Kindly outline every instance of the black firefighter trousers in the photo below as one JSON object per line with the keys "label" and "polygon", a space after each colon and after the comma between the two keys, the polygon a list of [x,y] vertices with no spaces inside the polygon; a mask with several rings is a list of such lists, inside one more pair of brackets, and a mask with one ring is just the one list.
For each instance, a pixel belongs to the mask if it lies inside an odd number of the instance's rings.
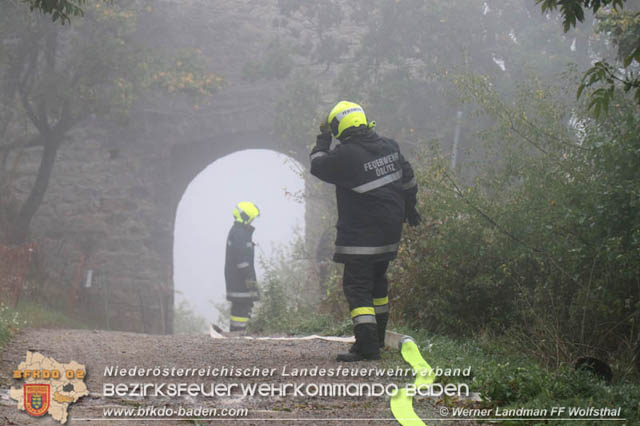
{"label": "black firefighter trousers", "polygon": [[[381,261],[375,262],[365,259],[359,259],[352,261],[346,262],[344,267],[343,284],[343,289],[350,308],[356,339],[357,350],[365,354],[378,352],[378,347],[384,347],[384,336],[389,315],[387,269],[390,261]],[[373,329],[377,330],[373,334],[358,332],[359,328]]]}
{"label": "black firefighter trousers", "polygon": [[230,331],[242,331],[246,329],[250,315],[253,305],[253,301],[241,300],[237,300],[233,299],[232,302],[230,316]]}

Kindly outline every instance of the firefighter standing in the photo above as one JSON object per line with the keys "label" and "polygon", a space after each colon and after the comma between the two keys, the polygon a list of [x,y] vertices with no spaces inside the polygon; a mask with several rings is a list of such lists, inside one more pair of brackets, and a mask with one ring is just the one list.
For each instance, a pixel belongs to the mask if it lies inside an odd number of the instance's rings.
{"label": "firefighter standing", "polygon": [[242,331],[246,328],[254,302],[260,298],[256,284],[256,277],[254,265],[254,244],[252,240],[254,229],[251,223],[260,213],[256,205],[250,202],[239,202],[233,211],[234,222],[229,232],[226,247],[225,269],[226,291],[226,299],[231,302],[230,331]]}
{"label": "firefighter standing", "polygon": [[[368,123],[364,111],[360,105],[342,100],[333,108],[322,125],[314,147],[310,154],[311,174],[328,183],[335,185],[338,211],[337,234],[334,261],[344,264],[343,289],[350,308],[356,342],[348,353],[338,355],[336,360],[347,362],[380,358],[379,348],[384,346],[384,337],[389,314],[387,268],[390,260],[396,257],[404,220],[414,227],[421,222],[416,207],[417,184],[411,167],[401,154],[398,145],[394,140],[379,136],[373,129],[375,122]],[[331,151],[332,135],[341,142]]]}

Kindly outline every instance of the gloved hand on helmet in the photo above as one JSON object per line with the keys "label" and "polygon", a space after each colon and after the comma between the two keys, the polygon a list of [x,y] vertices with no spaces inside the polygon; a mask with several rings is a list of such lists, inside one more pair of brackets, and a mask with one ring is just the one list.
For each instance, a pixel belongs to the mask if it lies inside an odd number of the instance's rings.
{"label": "gloved hand on helmet", "polygon": [[322,123],[319,127],[320,131],[320,133],[324,135],[327,134],[331,135],[331,128],[327,118],[325,119],[324,119]]}
{"label": "gloved hand on helmet", "polygon": [[331,128],[326,118],[325,118],[319,128],[321,133],[316,137],[316,147],[315,151],[321,150],[326,152],[330,147],[332,140]]}
{"label": "gloved hand on helmet", "polygon": [[406,220],[410,226],[414,227],[420,224],[421,222],[421,217],[417,210],[416,210],[414,206],[413,208],[409,209],[406,214]]}

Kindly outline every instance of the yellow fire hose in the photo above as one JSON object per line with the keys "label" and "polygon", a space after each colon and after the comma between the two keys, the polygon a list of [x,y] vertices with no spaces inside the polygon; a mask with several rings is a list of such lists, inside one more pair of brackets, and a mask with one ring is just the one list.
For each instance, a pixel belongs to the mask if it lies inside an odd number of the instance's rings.
{"label": "yellow fire hose", "polygon": [[[397,421],[403,426],[424,426],[425,424],[415,412],[412,405],[413,401],[413,394],[422,386],[427,386],[433,383],[435,379],[435,375],[432,369],[422,356],[417,345],[411,337],[392,332],[387,331],[386,342],[391,346],[398,346],[405,361],[409,363],[415,372],[416,378],[413,387],[414,392],[409,392],[407,388],[399,389],[397,393],[392,396],[390,404],[392,413]],[[260,337],[256,338],[247,336],[242,337],[246,339],[269,340],[298,340],[321,339],[333,341],[348,342],[354,342],[353,337],[331,337],[314,335],[303,337],[282,337],[278,338],[270,337]],[[227,338],[218,327],[212,325],[210,328],[210,334],[212,338]]]}
{"label": "yellow fire hose", "polygon": [[[422,356],[418,347],[411,337],[405,336],[401,341],[401,353],[405,361],[410,364],[416,374],[414,386],[414,390],[420,389],[421,386],[428,386],[434,382],[435,376],[432,369]],[[407,388],[402,388],[391,399],[391,410],[394,416],[399,423],[404,426],[426,425],[415,412],[412,405],[414,391],[410,395]]]}

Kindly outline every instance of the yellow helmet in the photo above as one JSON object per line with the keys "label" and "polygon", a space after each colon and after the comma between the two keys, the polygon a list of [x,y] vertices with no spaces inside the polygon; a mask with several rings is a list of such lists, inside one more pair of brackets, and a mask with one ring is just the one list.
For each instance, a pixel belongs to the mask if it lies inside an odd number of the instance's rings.
{"label": "yellow helmet", "polygon": [[347,101],[341,101],[332,109],[328,116],[328,122],[335,137],[339,138],[345,130],[352,127],[355,128],[362,126],[368,126],[365,113],[362,107],[355,103]]}
{"label": "yellow helmet", "polygon": [[259,216],[260,212],[258,208],[254,203],[250,202],[239,202],[236,206],[233,211],[233,215],[236,221],[245,224],[250,224],[255,218]]}

